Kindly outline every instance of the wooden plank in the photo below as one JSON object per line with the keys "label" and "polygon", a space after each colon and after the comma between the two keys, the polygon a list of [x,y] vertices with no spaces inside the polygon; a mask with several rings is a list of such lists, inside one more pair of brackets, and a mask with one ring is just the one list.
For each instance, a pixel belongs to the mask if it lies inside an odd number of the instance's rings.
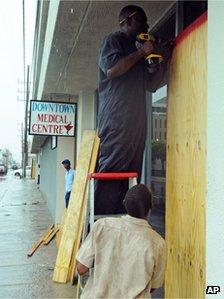
{"label": "wooden plank", "polygon": [[204,298],[205,282],[205,205],[206,183],[206,101],[207,72],[206,71],[207,27],[206,22],[194,30],[191,31],[175,48],[170,66],[168,95],[167,146],[166,203],[166,231],[167,253],[167,266],[165,286],[165,298]]}
{"label": "wooden plank", "polygon": [[65,208],[63,211],[61,219],[61,223],[59,225],[59,230],[56,236],[56,244],[57,248],[59,247],[61,239],[63,229],[67,213],[67,209]]}
{"label": "wooden plank", "polygon": [[[86,216],[86,212],[88,196],[88,185],[87,187],[85,197],[85,199],[83,203],[82,213],[78,229],[78,236],[74,245],[74,247],[72,257],[71,266],[70,264],[69,278],[72,284],[74,283],[75,274],[76,266],[76,257],[78,250],[80,246],[81,238],[84,225],[84,223]],[[89,173],[94,173],[95,171],[98,155],[100,143],[100,140],[98,136],[96,135],[95,137],[92,155],[91,157],[91,161],[89,169]]]}
{"label": "wooden plank", "polygon": [[48,234],[47,232],[45,236],[43,239],[43,243],[47,240],[54,230],[55,228],[55,226],[53,226],[52,229],[48,230]]}
{"label": "wooden plank", "polygon": [[45,233],[44,231],[44,233],[39,240],[40,241],[38,241],[34,244],[32,246],[30,250],[27,255],[29,257],[31,257],[37,249],[41,246],[43,242],[47,235],[48,237],[49,233],[50,232],[51,232],[54,227],[54,225],[53,223]]}
{"label": "wooden plank", "polygon": [[82,219],[80,221],[79,225],[78,234],[74,244],[72,256],[71,263],[69,268],[68,279],[72,284],[74,283],[76,267],[76,258],[77,252],[79,248],[81,242],[82,232],[84,224],[84,220],[86,216],[85,214],[87,201],[88,197],[88,192],[86,192],[86,198],[84,202],[83,203],[82,211],[81,215]]}
{"label": "wooden plank", "polygon": [[43,243],[44,245],[48,245],[50,242],[55,236],[58,232],[59,230],[59,228],[55,228],[55,229],[51,231],[51,232],[48,236],[44,238]]}
{"label": "wooden plank", "polygon": [[91,161],[89,169],[89,173],[94,173],[95,171],[98,155],[100,143],[100,139],[97,134],[95,137],[93,150],[91,158]]}
{"label": "wooden plank", "polygon": [[70,202],[67,211],[67,215],[64,226],[61,241],[59,248],[54,271],[53,276],[53,280],[56,282],[66,283],[68,276],[69,268],[72,256],[74,244],[78,234],[78,230],[80,221],[80,216],[84,199],[87,182],[87,175],[89,170],[93,148],[95,137],[95,131],[84,131],[82,143],[81,144],[79,157],[77,162],[76,175],[73,186],[71,194]]}

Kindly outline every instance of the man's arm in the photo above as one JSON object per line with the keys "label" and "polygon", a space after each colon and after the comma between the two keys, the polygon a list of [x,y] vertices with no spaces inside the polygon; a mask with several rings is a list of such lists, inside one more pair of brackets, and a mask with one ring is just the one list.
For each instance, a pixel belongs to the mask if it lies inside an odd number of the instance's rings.
{"label": "man's arm", "polygon": [[95,253],[94,239],[94,235],[95,231],[97,228],[98,223],[96,222],[94,225],[92,230],[88,235],[84,242],[81,246],[77,254],[76,258],[77,264],[76,263],[77,272],[81,275],[82,275],[89,271],[89,269],[93,267],[94,263]]}
{"label": "man's arm", "polygon": [[156,289],[161,287],[163,285],[164,281],[166,264],[166,252],[165,241],[164,241],[158,246],[157,251],[157,257],[156,257],[154,269],[151,284],[151,292],[152,292]]}
{"label": "man's arm", "polygon": [[120,76],[124,74],[136,64],[139,60],[153,52],[153,46],[151,42],[149,41],[143,44],[141,48],[125,57],[121,58],[114,66],[107,70],[107,75],[109,78],[116,77]]}

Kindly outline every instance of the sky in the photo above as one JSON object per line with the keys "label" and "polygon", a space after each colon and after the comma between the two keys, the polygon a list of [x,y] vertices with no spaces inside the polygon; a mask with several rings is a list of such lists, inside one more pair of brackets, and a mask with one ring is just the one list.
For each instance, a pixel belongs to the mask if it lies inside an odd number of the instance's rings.
{"label": "sky", "polygon": [[[24,100],[24,93],[17,90],[23,91],[24,89],[23,83],[18,82],[24,82],[23,73],[23,21],[22,0],[0,0],[0,90],[1,94],[0,103],[0,148],[7,148],[13,153],[13,158],[19,162],[21,161],[21,151],[22,147],[21,142],[21,123],[24,122],[24,102],[18,102],[17,99]],[[26,50],[26,65],[32,64],[32,58],[34,34],[36,11],[36,0],[25,0],[25,18]]]}

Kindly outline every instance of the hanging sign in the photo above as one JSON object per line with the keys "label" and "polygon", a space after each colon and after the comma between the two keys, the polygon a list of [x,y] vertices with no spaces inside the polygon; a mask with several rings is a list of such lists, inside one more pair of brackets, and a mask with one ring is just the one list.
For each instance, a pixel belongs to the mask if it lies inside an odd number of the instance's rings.
{"label": "hanging sign", "polygon": [[46,135],[57,136],[74,137],[75,135],[76,127],[77,103],[59,102],[54,102],[42,101],[30,100],[30,110],[29,133],[31,135]]}

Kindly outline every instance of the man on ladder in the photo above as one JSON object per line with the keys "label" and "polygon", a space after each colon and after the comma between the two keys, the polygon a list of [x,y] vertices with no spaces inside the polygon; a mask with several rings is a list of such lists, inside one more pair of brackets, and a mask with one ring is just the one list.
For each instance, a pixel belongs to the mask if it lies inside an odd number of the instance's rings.
{"label": "man on ladder", "polygon": [[[137,6],[129,5],[122,9],[119,16],[120,31],[112,34],[106,37],[103,42],[100,50],[99,65],[99,126],[100,148],[98,163],[97,172],[137,172],[140,181],[143,156],[145,146],[146,132],[146,90],[153,92],[158,88],[164,76],[166,69],[167,61],[171,53],[168,48],[161,49],[164,60],[155,73],[150,73],[145,57],[153,52],[154,44],[147,40],[138,50],[136,47],[136,39],[138,34],[148,32],[147,18],[143,9]],[[96,182],[95,199],[95,214],[120,214],[124,212],[124,208],[122,202],[128,187],[128,181],[103,181],[99,180]]]}
{"label": "man on ladder", "polygon": [[139,184],[128,190],[124,200],[124,205],[128,215],[118,218],[109,218],[99,219],[94,225],[91,231],[81,247],[77,255],[77,270],[80,275],[87,273],[92,268],[92,272],[83,290],[81,298],[151,298],[150,294],[153,290],[162,286],[164,278],[165,266],[165,241],[152,229],[148,223],[148,219],[152,205],[152,196],[151,192],[145,185]]}
{"label": "man on ladder", "polygon": [[[159,288],[163,283],[165,264],[165,257],[164,240],[155,232],[151,228],[148,223],[148,214],[151,207],[151,192],[143,185],[136,185],[128,191],[128,180],[108,180],[91,177],[89,179],[96,179],[94,199],[90,196],[90,204],[94,200],[94,210],[90,208],[90,228],[93,228],[84,242],[77,256],[77,270],[80,275],[85,274],[94,266],[93,271],[89,278],[82,294],[82,298],[150,298],[150,292],[155,288]],[[146,135],[146,90],[153,92],[158,88],[163,79],[166,72],[167,62],[171,53],[169,48],[160,49],[164,60],[155,73],[151,73],[145,57],[152,53],[154,46],[152,42],[147,41],[137,50],[136,45],[136,39],[139,34],[148,32],[147,18],[143,9],[137,6],[129,5],[122,9],[119,16],[120,31],[110,35],[104,39],[100,50],[99,65],[99,111],[98,120],[100,143],[100,150],[96,169],[98,173],[124,173],[128,174],[135,172],[140,183],[141,172]],[[100,219],[94,224],[94,212],[99,215],[129,213],[121,218],[110,218]]]}

